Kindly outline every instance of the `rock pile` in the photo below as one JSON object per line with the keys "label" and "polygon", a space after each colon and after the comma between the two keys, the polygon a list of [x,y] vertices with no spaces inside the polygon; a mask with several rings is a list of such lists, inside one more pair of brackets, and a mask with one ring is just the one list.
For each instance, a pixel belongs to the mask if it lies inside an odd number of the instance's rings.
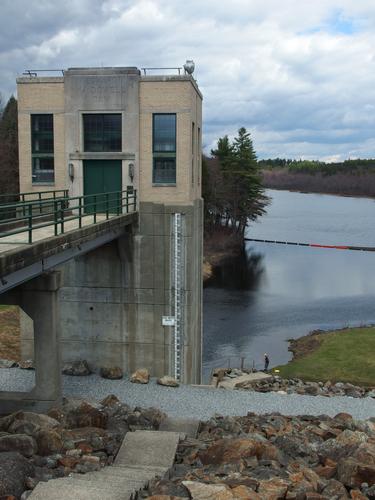
{"label": "rock pile", "polygon": [[168,478],[153,480],[142,496],[151,500],[176,500],[180,499],[209,500],[246,500],[308,500],[375,499],[375,419],[364,422],[353,420],[349,414],[339,414],[333,418],[326,416],[315,417],[311,416],[288,417],[278,414],[258,415],[250,413],[245,417],[216,417],[202,425],[197,439],[188,438],[181,442],[178,450],[176,463]]}
{"label": "rock pile", "polygon": [[65,476],[73,472],[84,473],[94,471],[112,463],[127,431],[150,429],[158,429],[161,422],[166,416],[158,410],[152,408],[146,409],[137,408],[133,409],[122,403],[113,395],[105,398],[101,403],[97,403],[74,399],[65,399],[62,405],[51,409],[46,415],[29,412],[18,412],[0,419],[0,498],[9,496],[25,499],[38,482]]}
{"label": "rock pile", "polygon": [[[220,378],[220,383],[224,382],[223,387],[227,381],[231,381],[231,386],[235,389],[247,390],[265,393],[268,392],[275,392],[289,394],[297,393],[301,395],[324,396],[328,397],[337,396],[349,396],[354,398],[369,397],[375,398],[375,389],[362,387],[347,383],[340,382],[334,383],[329,381],[325,382],[313,382],[303,381],[299,379],[284,379],[278,376],[273,376],[259,380],[243,380],[248,373],[244,371],[236,369],[219,369],[214,371],[212,384],[216,386],[218,375]],[[237,384],[236,382],[237,377],[239,379]]]}

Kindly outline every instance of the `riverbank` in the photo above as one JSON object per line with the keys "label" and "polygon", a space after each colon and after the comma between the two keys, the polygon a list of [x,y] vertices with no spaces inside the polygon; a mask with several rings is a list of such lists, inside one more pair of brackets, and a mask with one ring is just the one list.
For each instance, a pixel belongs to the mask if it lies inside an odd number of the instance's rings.
{"label": "riverbank", "polygon": [[213,276],[215,267],[220,266],[226,259],[238,256],[243,249],[243,237],[231,231],[230,229],[224,227],[213,231],[205,231],[204,238],[204,251],[203,274],[203,279],[205,283]]}
{"label": "riverbank", "polygon": [[325,332],[320,330],[311,332],[308,336],[290,340],[289,350],[293,353],[293,358],[288,364],[277,367],[280,376],[284,378],[299,378],[303,380],[316,381],[347,382],[358,385],[371,387],[375,385],[375,326],[350,328]]}
{"label": "riverbank", "polygon": [[331,175],[325,175],[319,172],[314,174],[299,172],[290,172],[284,168],[279,169],[262,169],[263,186],[268,189],[285,190],[295,192],[310,193],[327,194],[341,196],[375,198],[375,174],[366,172],[365,173],[349,174],[338,173]]}

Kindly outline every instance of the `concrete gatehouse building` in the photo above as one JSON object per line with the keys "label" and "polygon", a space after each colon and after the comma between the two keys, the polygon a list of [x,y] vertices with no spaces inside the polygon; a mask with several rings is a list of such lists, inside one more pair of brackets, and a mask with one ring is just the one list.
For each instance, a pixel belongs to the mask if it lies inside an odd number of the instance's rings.
{"label": "concrete gatehouse building", "polygon": [[[192,75],[187,71],[172,75],[139,70],[133,67],[111,67],[107,68],[74,68],[65,70],[61,76],[40,76],[34,73],[18,78],[20,192],[37,192],[49,190],[68,190],[70,197],[127,192],[137,194],[138,221],[122,237],[62,265],[63,284],[59,291],[60,321],[60,343],[63,361],[86,360],[93,368],[118,366],[128,373],[144,366],[154,376],[178,374],[185,383],[200,383],[201,373],[202,309],[202,239],[203,229],[201,187],[202,96]],[[23,339],[29,347],[32,352],[33,339]],[[178,339],[175,322],[178,315]],[[91,211],[88,204],[83,210]]]}

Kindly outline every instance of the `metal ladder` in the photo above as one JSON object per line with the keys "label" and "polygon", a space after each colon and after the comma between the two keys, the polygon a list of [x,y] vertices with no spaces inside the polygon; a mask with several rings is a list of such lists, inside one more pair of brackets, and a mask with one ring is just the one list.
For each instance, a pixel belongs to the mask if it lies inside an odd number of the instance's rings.
{"label": "metal ladder", "polygon": [[181,213],[175,213],[173,220],[173,278],[174,300],[174,315],[175,319],[174,332],[174,375],[177,380],[181,380],[181,375],[183,371],[183,319],[184,315],[183,311],[184,307],[184,292],[183,290],[185,270],[185,261],[184,256],[182,228],[183,222],[183,217]]}

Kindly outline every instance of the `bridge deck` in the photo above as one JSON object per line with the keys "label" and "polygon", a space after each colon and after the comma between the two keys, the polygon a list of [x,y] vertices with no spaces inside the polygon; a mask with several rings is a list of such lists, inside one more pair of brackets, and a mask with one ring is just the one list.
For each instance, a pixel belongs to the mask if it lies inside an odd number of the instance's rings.
{"label": "bridge deck", "polygon": [[53,226],[33,230],[33,237],[37,240],[30,244],[26,244],[24,239],[18,242],[14,240],[15,235],[11,236],[13,243],[9,242],[0,246],[0,294],[9,290],[69,260],[80,256],[116,239],[129,232],[126,227],[138,222],[138,212],[134,212],[113,216],[107,219],[105,215],[97,214],[96,224],[92,222],[91,217],[86,217],[82,221],[82,227],[77,229],[77,221],[66,221],[63,234],[54,235],[54,230]]}
{"label": "bridge deck", "polygon": [[[11,250],[16,250],[26,245],[29,246],[28,241],[28,232],[21,232],[21,233],[10,235],[11,236],[0,237],[0,255],[4,252]],[[33,243],[55,236],[54,227],[51,225],[46,227],[33,229]],[[77,229],[79,229],[79,219],[64,221],[64,233]],[[94,215],[86,215],[81,221],[81,226],[84,227],[94,224]],[[106,214],[96,214],[96,219],[97,223],[106,220]]]}

